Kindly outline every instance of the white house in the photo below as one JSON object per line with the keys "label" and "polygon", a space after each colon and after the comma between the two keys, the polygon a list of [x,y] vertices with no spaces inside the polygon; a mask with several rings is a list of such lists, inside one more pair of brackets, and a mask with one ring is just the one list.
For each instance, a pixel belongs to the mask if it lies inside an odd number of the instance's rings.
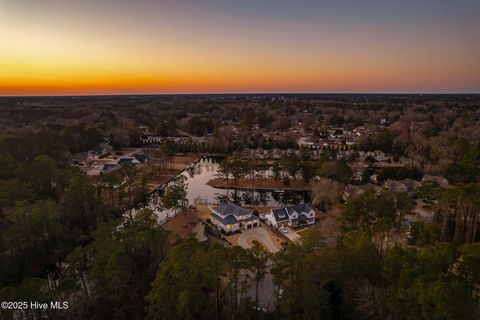
{"label": "white house", "polygon": [[269,213],[266,215],[266,219],[269,224],[274,227],[277,228],[284,226],[297,227],[314,224],[315,222],[315,211],[309,207],[307,203],[295,205],[271,209]]}
{"label": "white house", "polygon": [[218,229],[228,234],[236,231],[248,229],[253,228],[259,226],[259,218],[253,215],[253,210],[245,209],[237,205],[232,203],[227,204],[219,207],[212,208],[211,219],[212,223],[216,225]]}

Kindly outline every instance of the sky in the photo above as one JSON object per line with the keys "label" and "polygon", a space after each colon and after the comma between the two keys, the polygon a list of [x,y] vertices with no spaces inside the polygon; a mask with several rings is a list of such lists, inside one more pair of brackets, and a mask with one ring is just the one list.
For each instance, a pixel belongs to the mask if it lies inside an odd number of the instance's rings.
{"label": "sky", "polygon": [[66,95],[89,94],[199,93],[287,92],[450,93],[480,93],[480,0],[251,0],[76,0],[0,0],[0,95]]}

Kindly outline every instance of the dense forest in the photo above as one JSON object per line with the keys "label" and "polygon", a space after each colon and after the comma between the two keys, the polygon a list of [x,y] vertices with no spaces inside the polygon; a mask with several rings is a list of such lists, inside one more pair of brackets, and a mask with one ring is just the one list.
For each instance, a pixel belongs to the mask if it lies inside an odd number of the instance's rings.
{"label": "dense forest", "polygon": [[[480,319],[480,183],[480,98],[476,96],[389,96],[381,95],[267,96],[219,96],[3,98],[0,102],[0,301],[69,301],[69,308],[64,310],[0,310],[1,319],[380,319]],[[238,123],[242,130],[240,134],[248,147],[267,146],[262,137],[248,135],[253,125],[272,131],[288,129],[299,121],[320,136],[323,126],[371,126],[384,118],[389,118],[390,126],[374,129],[359,141],[358,150],[378,150],[415,160],[418,166],[394,171],[386,169],[379,173],[379,180],[437,174],[447,177],[452,188],[443,188],[436,183],[424,184],[413,196],[388,192],[367,192],[345,204],[341,219],[342,231],[334,246],[327,246],[320,232],[313,230],[304,233],[300,243],[289,243],[282,251],[272,255],[257,245],[251,250],[214,244],[207,246],[189,238],[181,239],[164,230],[151,211],[146,209],[129,219],[121,215],[124,209],[102,196],[111,176],[88,177],[70,163],[72,155],[93,148],[106,139],[119,146],[140,146],[143,125],[157,135],[168,136],[177,129],[195,136],[214,136],[216,151],[234,155],[221,165],[227,170],[242,167],[234,152],[242,143],[231,138],[229,123]],[[300,157],[282,158],[282,167],[311,174],[311,167],[324,179],[315,186],[322,190],[335,190],[350,180],[351,174],[344,161],[333,160],[327,155],[312,165]],[[436,210],[433,223],[414,223],[409,243],[403,246],[389,246],[389,239],[402,224],[402,216],[411,211],[414,199],[427,199]],[[267,276],[273,277],[277,306],[268,311],[258,307],[258,283]],[[339,201],[338,196],[316,195],[312,186],[312,197],[321,207]],[[289,147],[293,142],[286,139],[269,145]],[[167,148],[180,150],[187,147],[167,144]],[[257,290],[254,300],[245,293]]]}

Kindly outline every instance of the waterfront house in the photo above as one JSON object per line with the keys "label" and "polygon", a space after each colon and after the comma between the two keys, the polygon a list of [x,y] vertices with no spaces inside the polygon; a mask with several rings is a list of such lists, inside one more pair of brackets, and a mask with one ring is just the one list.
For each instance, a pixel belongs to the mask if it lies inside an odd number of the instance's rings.
{"label": "waterfront house", "polygon": [[315,212],[307,203],[299,204],[298,205],[288,206],[271,209],[269,213],[265,217],[268,224],[276,228],[284,227],[285,226],[289,226],[293,228],[303,226],[310,225],[315,223]]}
{"label": "waterfront house", "polygon": [[212,208],[211,219],[212,223],[217,226],[219,230],[227,234],[242,230],[253,228],[259,226],[259,218],[253,214],[253,210],[243,208],[233,203],[229,203],[218,207]]}

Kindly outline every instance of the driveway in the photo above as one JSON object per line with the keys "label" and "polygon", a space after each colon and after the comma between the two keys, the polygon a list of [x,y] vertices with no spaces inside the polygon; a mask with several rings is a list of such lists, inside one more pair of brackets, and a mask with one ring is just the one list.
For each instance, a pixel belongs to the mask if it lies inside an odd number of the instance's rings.
{"label": "driveway", "polygon": [[295,231],[289,227],[287,227],[288,232],[283,234],[287,237],[287,238],[293,242],[296,242],[300,240],[301,236]]}
{"label": "driveway", "polygon": [[243,230],[239,236],[238,241],[238,245],[246,249],[252,248],[251,242],[254,240],[261,242],[272,254],[280,250],[275,246],[270,237],[269,233],[261,227],[256,227],[251,229]]}

